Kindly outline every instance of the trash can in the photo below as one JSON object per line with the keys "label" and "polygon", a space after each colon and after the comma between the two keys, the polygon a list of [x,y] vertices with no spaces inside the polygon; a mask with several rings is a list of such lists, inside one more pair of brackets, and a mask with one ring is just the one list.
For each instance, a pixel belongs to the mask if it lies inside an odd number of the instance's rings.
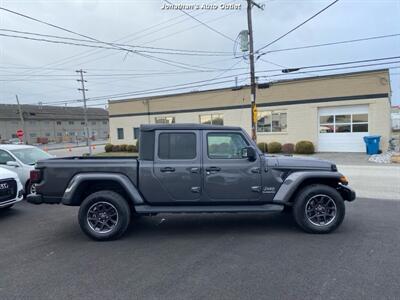
{"label": "trash can", "polygon": [[366,145],[366,153],[369,155],[378,154],[379,152],[379,148],[380,140],[381,136],[376,135],[372,135],[370,136],[366,136],[364,137],[364,141]]}

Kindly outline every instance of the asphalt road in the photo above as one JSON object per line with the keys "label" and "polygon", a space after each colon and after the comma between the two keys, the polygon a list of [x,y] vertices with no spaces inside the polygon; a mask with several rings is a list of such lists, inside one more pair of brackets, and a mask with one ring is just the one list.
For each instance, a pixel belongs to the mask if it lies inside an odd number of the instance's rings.
{"label": "asphalt road", "polygon": [[343,224],[336,232],[328,235],[311,235],[299,231],[289,215],[279,213],[258,214],[163,215],[143,218],[133,223],[127,234],[121,240],[110,242],[95,242],[90,240],[80,231],[77,221],[77,208],[61,206],[20,204],[8,211],[0,213],[0,299],[195,299],[398,299],[400,295],[400,201],[369,199],[358,199],[352,203],[347,203],[347,215]]}

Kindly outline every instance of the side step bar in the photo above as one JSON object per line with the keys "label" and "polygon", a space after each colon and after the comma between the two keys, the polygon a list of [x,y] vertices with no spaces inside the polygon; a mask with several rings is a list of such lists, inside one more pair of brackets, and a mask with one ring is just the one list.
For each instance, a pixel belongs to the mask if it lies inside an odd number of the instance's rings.
{"label": "side step bar", "polygon": [[136,212],[139,213],[225,213],[248,212],[281,212],[283,209],[283,205],[269,204],[262,205],[220,205],[206,206],[202,205],[190,206],[161,206],[139,205],[135,206]]}

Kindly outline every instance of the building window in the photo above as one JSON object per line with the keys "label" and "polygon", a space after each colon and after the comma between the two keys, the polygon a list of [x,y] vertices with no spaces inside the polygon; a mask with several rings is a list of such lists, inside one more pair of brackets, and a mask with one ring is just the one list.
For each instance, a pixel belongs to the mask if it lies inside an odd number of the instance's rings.
{"label": "building window", "polygon": [[354,114],[327,115],[320,116],[319,123],[319,133],[339,133],[362,132],[368,132],[368,114],[366,113],[359,114]]}
{"label": "building window", "polygon": [[37,136],[37,134],[35,133],[30,133],[30,138],[36,138]]}
{"label": "building window", "polygon": [[209,114],[207,115],[201,115],[199,116],[199,120],[201,124],[223,125],[223,114]]}
{"label": "building window", "polygon": [[287,130],[287,115],[286,111],[262,111],[258,113],[257,118],[257,131],[260,132],[286,132]]}
{"label": "building window", "polygon": [[175,123],[175,117],[155,117],[155,123],[166,124],[171,124]]}
{"label": "building window", "polygon": [[196,156],[196,135],[193,133],[162,133],[159,135],[158,150],[158,155],[160,159],[194,159]]}
{"label": "building window", "polygon": [[209,158],[214,159],[242,159],[242,149],[248,146],[242,135],[238,133],[209,133],[207,136],[207,144],[208,154]]}
{"label": "building window", "polygon": [[81,125],[85,125],[85,122],[83,121],[82,120]]}
{"label": "building window", "polygon": [[107,125],[107,121],[102,121],[103,126],[104,125]]}
{"label": "building window", "polygon": [[35,125],[36,123],[36,121],[34,120],[32,120],[30,121],[29,122],[30,125]]}
{"label": "building window", "polygon": [[117,139],[120,140],[124,139],[124,129],[122,128],[117,128]]}
{"label": "building window", "polygon": [[61,121],[57,121],[56,123],[57,125],[61,125],[63,123]]}
{"label": "building window", "polygon": [[139,127],[134,127],[133,130],[133,138],[135,139],[139,139],[140,129]]}
{"label": "building window", "polygon": [[96,125],[96,121],[92,121],[91,124],[92,125]]}
{"label": "building window", "polygon": [[45,125],[49,125],[50,123],[50,121],[46,120],[44,122]]}
{"label": "building window", "polygon": [[52,135],[49,133],[45,133],[46,138],[47,137],[50,137]]}
{"label": "building window", "polygon": [[59,137],[62,137],[63,133],[62,135],[62,132],[57,132],[57,134],[55,134]]}
{"label": "building window", "polygon": [[69,126],[70,125],[74,125],[74,121],[68,121]]}

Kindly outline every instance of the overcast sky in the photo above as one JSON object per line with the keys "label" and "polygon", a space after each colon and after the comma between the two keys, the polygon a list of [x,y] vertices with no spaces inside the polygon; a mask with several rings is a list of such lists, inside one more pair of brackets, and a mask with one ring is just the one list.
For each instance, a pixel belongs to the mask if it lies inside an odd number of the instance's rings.
{"label": "overcast sky", "polygon": [[[248,61],[240,57],[240,51],[236,51],[237,59],[233,53],[234,44],[230,39],[235,40],[240,31],[247,28],[245,0],[208,1],[170,0],[174,4],[219,4],[229,2],[242,5],[242,10],[186,10],[192,15],[223,34],[218,34],[178,10],[162,10],[163,0],[91,1],[38,1],[0,0],[0,6],[71,30],[102,41],[145,46],[192,50],[222,51],[224,56],[198,56],[168,55],[157,53],[145,53],[155,57],[177,62],[172,65],[121,50],[85,48],[78,46],[48,43],[0,36],[0,103],[15,103],[15,93],[22,103],[54,102],[80,98],[75,70],[83,68],[86,72],[88,98],[154,89],[220,77],[223,82],[218,85],[191,87],[190,90],[204,89],[234,85],[234,76],[247,71]],[[400,33],[400,0],[341,0],[312,20],[265,50],[271,50]],[[273,63],[258,60],[255,67],[258,71],[291,67],[298,67],[386,57],[400,56],[400,36],[340,45],[265,54],[262,58]],[[305,20],[330,3],[332,0],[311,1],[307,0],[259,0],[265,7],[264,11],[253,8],[255,48],[260,48]],[[3,30],[13,30],[76,38],[82,37],[0,10],[0,34],[22,35]],[[400,104],[400,67],[400,63],[391,63],[391,84],[393,92],[392,104]],[[294,74],[289,76],[260,77],[259,81],[275,80],[306,75]],[[367,69],[360,68],[307,74],[308,76]],[[103,106],[108,101],[104,98],[96,101],[92,100],[89,104]],[[248,83],[248,75],[238,75],[239,83]],[[141,76],[146,72],[163,74]],[[82,105],[76,101],[67,105]],[[219,69],[230,69],[234,70],[224,72]],[[381,68],[386,66],[375,66],[370,68]]]}

